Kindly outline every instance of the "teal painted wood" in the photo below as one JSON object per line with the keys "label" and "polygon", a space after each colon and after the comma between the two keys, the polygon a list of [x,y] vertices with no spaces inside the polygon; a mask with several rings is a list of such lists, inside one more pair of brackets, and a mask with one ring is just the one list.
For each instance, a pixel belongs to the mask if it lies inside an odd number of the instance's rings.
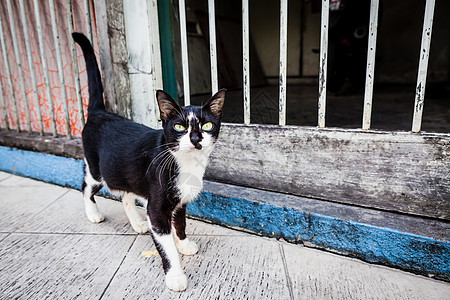
{"label": "teal painted wood", "polygon": [[[433,274],[438,278],[450,281],[450,242],[402,232],[394,229],[374,226],[358,222],[349,221],[323,215],[304,212],[286,207],[280,207],[261,202],[250,201],[244,198],[230,197],[204,191],[196,200],[188,206],[188,214],[193,217],[207,220],[230,227],[238,227],[260,235],[285,239],[290,242],[299,243],[327,250],[362,259],[366,261],[390,266],[426,275]],[[33,178],[56,184],[80,189],[83,177],[83,161],[74,159],[4,147],[0,147],[0,170]]]}
{"label": "teal painted wood", "polygon": [[372,226],[358,222],[346,221],[321,215],[302,212],[284,207],[277,207],[265,203],[251,202],[244,199],[225,197],[210,193],[203,192],[198,199],[188,206],[189,215],[227,226],[243,228],[247,230],[261,235],[285,239],[290,242],[311,244],[315,247],[333,251],[370,262],[382,264],[424,274],[434,274],[439,278],[450,281],[450,242],[444,242],[421,236],[405,233],[392,229]]}
{"label": "teal painted wood", "polygon": [[173,41],[174,40],[173,36],[172,16],[171,11],[172,1],[158,0],[158,13],[159,25],[160,43],[161,57],[163,80],[163,84],[164,90],[172,96],[176,101],[178,98],[177,86],[176,77],[176,70]]}
{"label": "teal painted wood", "polygon": [[83,181],[83,172],[84,162],[81,160],[56,156],[48,154],[29,151],[19,150],[14,148],[0,147],[0,170],[11,173],[28,177],[63,186],[80,189]]}

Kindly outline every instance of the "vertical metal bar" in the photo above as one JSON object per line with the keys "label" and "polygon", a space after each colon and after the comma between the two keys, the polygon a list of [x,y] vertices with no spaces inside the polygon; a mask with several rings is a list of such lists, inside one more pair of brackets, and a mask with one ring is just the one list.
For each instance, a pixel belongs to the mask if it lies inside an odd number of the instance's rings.
{"label": "vertical metal bar", "polygon": [[15,97],[14,87],[11,75],[8,57],[6,47],[4,34],[1,16],[1,13],[0,15],[0,41],[2,49],[3,59],[4,59],[6,76],[11,91],[11,95],[10,99],[11,99],[15,112],[14,113],[14,120],[17,125],[17,131],[20,132],[20,126],[19,113],[17,105],[16,96]]}
{"label": "vertical metal bar", "polygon": [[47,63],[45,52],[45,46],[43,37],[42,28],[40,17],[39,4],[39,0],[33,0],[35,14],[36,26],[38,36],[40,55],[42,63],[43,71],[44,83],[45,91],[44,95],[47,94],[49,103],[51,123],[51,128],[53,137],[57,136],[54,108],[53,100],[51,92]]}
{"label": "vertical metal bar", "polygon": [[243,89],[244,111],[244,124],[249,126],[250,122],[250,72],[249,37],[249,9],[248,0],[242,0],[242,27],[243,49]]}
{"label": "vertical metal bar", "polygon": [[28,63],[29,70],[32,83],[32,87],[34,96],[34,100],[37,112],[36,111],[39,125],[39,129],[40,135],[43,135],[44,131],[43,125],[40,105],[35,74],[34,71],[34,66],[32,57],[32,53],[30,43],[30,38],[28,30],[28,26],[26,18],[25,9],[23,0],[19,0],[20,7],[20,11],[23,24],[23,28],[26,48]]}
{"label": "vertical metal bar", "polygon": [[[81,127],[84,127],[85,123],[84,117],[82,97],[81,92],[81,88],[79,72],[78,65],[77,54],[75,45],[73,39],[68,39],[71,47],[73,66],[73,70],[75,81],[75,87],[79,113]],[[68,28],[70,33],[74,31],[73,28],[73,17],[71,4],[72,0],[67,0],[67,8]]]}
{"label": "vertical metal bar", "polygon": [[432,30],[434,11],[435,4],[435,0],[427,0],[426,2],[421,45],[420,57],[416,89],[415,100],[414,112],[412,126],[412,131],[418,133],[421,129],[425,90],[427,73]]}
{"label": "vertical metal bar", "polygon": [[5,98],[3,92],[3,88],[2,83],[0,78],[0,99],[2,107],[2,111],[5,122],[5,128],[8,132],[10,129],[8,115],[8,113],[6,107],[6,103]]}
{"label": "vertical metal bar", "polygon": [[363,116],[362,129],[369,130],[371,125],[371,117],[372,109],[373,91],[374,79],[375,59],[376,50],[377,34],[378,18],[379,4],[379,0],[371,0],[370,11],[370,20],[369,29],[368,48],[367,61],[366,76],[366,80],[364,100]]}
{"label": "vertical metal bar", "polygon": [[66,129],[67,133],[67,139],[71,139],[70,117],[68,111],[68,101],[67,97],[64,77],[64,73],[62,61],[61,50],[59,40],[59,36],[57,27],[56,16],[55,11],[54,0],[49,0],[50,11],[51,17],[52,27],[54,40],[54,44],[56,52],[58,71],[60,82],[60,88],[62,97],[64,114],[65,116]]}
{"label": "vertical metal bar", "polygon": [[319,78],[319,91],[318,114],[318,128],[325,128],[326,97],[326,90],[327,68],[327,62],[328,40],[328,34],[329,12],[329,0],[322,0],[321,25],[321,38],[320,55]]}
{"label": "vertical metal bar", "polygon": [[288,0],[280,0],[280,61],[279,90],[279,125],[286,126],[286,82],[287,60],[287,34],[288,12]]}
{"label": "vertical metal bar", "polygon": [[216,34],[215,11],[215,5],[214,0],[208,0],[209,27],[209,32],[210,52],[211,74],[211,84],[212,94],[215,94],[218,90],[218,85],[217,62],[216,39]]}
{"label": "vertical metal bar", "polygon": [[85,19],[86,23],[86,34],[92,43],[93,41],[92,30],[91,23],[90,4],[90,0],[84,0]]}
{"label": "vertical metal bar", "polygon": [[185,0],[179,0],[180,27],[181,43],[182,68],[183,76],[184,103],[185,107],[186,106],[190,105],[190,97],[189,76],[189,66],[188,57],[187,40],[186,21],[186,17]]}
{"label": "vertical metal bar", "polygon": [[26,89],[24,79],[22,66],[20,56],[20,54],[17,42],[17,37],[15,27],[14,17],[10,0],[7,0],[7,5],[11,32],[14,52],[16,61],[18,68],[19,82],[21,89],[21,93],[23,98],[25,111],[26,116],[27,128],[28,133],[31,133],[31,124],[29,112],[28,101],[26,93]]}

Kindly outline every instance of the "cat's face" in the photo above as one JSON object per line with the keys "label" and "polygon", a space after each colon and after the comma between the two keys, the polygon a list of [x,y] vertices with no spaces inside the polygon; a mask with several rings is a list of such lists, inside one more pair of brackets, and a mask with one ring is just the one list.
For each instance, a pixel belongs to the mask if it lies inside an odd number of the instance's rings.
{"label": "cat's face", "polygon": [[180,107],[177,102],[172,99],[168,94],[162,91],[157,91],[157,98],[162,122],[166,140],[170,149],[177,151],[194,153],[209,152],[214,144],[218,136],[221,124],[222,110],[225,98],[226,90],[222,89],[208,100],[206,104],[202,106],[194,106]]}

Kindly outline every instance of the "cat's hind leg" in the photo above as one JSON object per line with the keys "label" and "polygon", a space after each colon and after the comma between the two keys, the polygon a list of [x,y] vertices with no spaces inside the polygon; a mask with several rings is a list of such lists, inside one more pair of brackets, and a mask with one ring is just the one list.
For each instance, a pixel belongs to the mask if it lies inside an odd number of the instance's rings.
{"label": "cat's hind leg", "polygon": [[199,249],[196,243],[188,239],[185,232],[186,224],[186,203],[176,208],[173,214],[172,223],[173,229],[173,233],[176,246],[179,252],[184,255],[193,255],[197,253]]}
{"label": "cat's hind leg", "polygon": [[89,166],[85,159],[85,175],[84,180],[82,186],[82,190],[85,208],[85,212],[87,217],[91,222],[95,223],[99,223],[104,220],[104,216],[99,212],[97,205],[95,201],[94,196],[102,187],[102,182],[95,180],[91,173]]}
{"label": "cat's hind leg", "polygon": [[142,219],[141,215],[139,214],[135,205],[135,201],[136,197],[134,194],[130,193],[125,193],[123,196],[122,201],[125,211],[130,221],[132,228],[138,233],[145,233],[149,231],[148,225],[147,221]]}

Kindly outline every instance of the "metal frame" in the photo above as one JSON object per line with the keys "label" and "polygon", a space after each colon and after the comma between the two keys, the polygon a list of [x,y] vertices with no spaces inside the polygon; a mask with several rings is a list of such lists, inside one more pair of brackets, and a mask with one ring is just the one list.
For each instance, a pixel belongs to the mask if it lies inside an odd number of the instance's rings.
{"label": "metal frame", "polygon": [[25,38],[25,43],[27,55],[28,65],[31,79],[35,105],[37,110],[37,116],[40,136],[44,134],[44,130],[43,125],[39,100],[39,96],[38,95],[36,79],[34,71],[34,66],[32,57],[32,53],[30,43],[30,38],[28,30],[28,26],[25,12],[24,1],[20,0],[19,2],[24,34]]}
{"label": "metal frame", "polygon": [[286,83],[287,63],[287,43],[288,9],[288,0],[281,0],[280,3],[280,54],[279,65],[280,69],[279,82],[279,125],[283,126],[286,125],[286,89],[287,81]]}
{"label": "metal frame", "polygon": [[179,0],[179,10],[180,24],[181,46],[182,65],[183,79],[184,103],[185,107],[186,106],[190,105],[190,97],[189,74],[189,66],[188,53],[187,38],[186,21],[186,17],[185,0]]}
{"label": "metal frame", "polygon": [[214,0],[208,0],[208,9],[209,31],[210,57],[211,69],[211,86],[212,94],[215,94],[218,90],[218,81],[217,60],[216,37],[215,9]]}
{"label": "metal frame", "polygon": [[12,80],[9,63],[6,47],[4,33],[2,19],[0,14],[0,42],[2,49],[2,53],[5,66],[5,71],[8,83],[11,93],[10,99],[11,99],[14,110],[14,120],[16,124],[17,128],[17,132],[21,132],[20,126],[19,113],[17,105],[16,97],[14,91],[14,86]]}
{"label": "metal frame", "polygon": [[249,126],[250,122],[250,66],[249,33],[249,5],[248,0],[242,0],[242,30],[243,52],[243,91],[244,113],[244,124]]}
{"label": "metal frame", "polygon": [[430,49],[431,37],[434,13],[435,4],[435,0],[427,0],[426,2],[422,35],[421,49],[420,53],[418,73],[415,97],[414,114],[413,113],[412,131],[416,133],[420,132],[421,128],[424,101],[425,99],[425,92],[426,80],[428,68],[428,64]]}
{"label": "metal frame", "polygon": [[366,82],[364,98],[363,120],[362,125],[362,129],[366,130],[370,130],[372,109],[373,89],[374,80],[375,60],[376,49],[377,35],[378,17],[379,5],[379,0],[371,0],[370,11],[369,35],[368,42],[367,66],[366,69]]}
{"label": "metal frame", "polygon": [[[435,0],[427,0],[424,15],[423,28],[412,125],[412,132],[420,132],[421,128],[426,82],[435,4]],[[367,56],[366,75],[362,129],[367,130],[371,129],[372,110],[378,18],[379,0],[371,0],[370,11],[370,21]],[[329,14],[330,0],[322,0],[320,51],[318,114],[318,128],[325,128],[326,108]],[[288,0],[280,0],[280,45],[279,68],[279,118],[278,125],[286,126],[287,48],[288,8]],[[250,67],[249,0],[242,0],[243,97],[244,117],[244,126],[251,123]],[[6,70],[5,74],[8,79],[8,84],[12,93],[10,99],[14,111],[11,123],[9,114],[6,110],[6,100],[3,95],[6,87],[0,86],[2,97],[1,101],[6,129],[11,129],[12,124],[16,122],[19,133],[21,129],[18,105],[23,104],[18,102],[11,76],[10,63],[6,49],[2,20],[0,18],[0,43]],[[57,26],[54,0],[47,0],[50,10],[53,34],[61,91],[67,136],[71,138],[71,127],[59,39]],[[186,11],[185,0],[179,0],[179,8],[184,100],[184,105],[190,105],[188,42],[186,28]],[[219,88],[218,78],[215,0],[208,0],[209,43],[211,71],[211,91],[213,95]],[[48,69],[44,51],[44,44],[38,0],[33,0],[39,44],[40,56],[42,61],[45,90],[50,102],[51,128],[54,137],[57,136],[53,98],[50,90]],[[34,71],[28,29],[25,12],[24,1],[20,0],[19,5],[25,39],[25,44],[32,85],[33,98],[38,110],[37,114],[40,135],[45,133],[40,110],[38,91]],[[75,79],[75,85],[81,125],[85,125],[79,78],[76,48],[72,41],[71,46]],[[26,127],[30,134],[32,129],[23,71],[20,67],[18,73],[21,96],[24,100],[24,108],[27,122]],[[92,32],[89,0],[83,0],[85,11],[87,36],[92,39]],[[12,10],[11,0],[6,0],[11,34],[16,36],[16,28]],[[18,42],[13,38],[15,62],[18,66],[22,66]],[[71,9],[71,1],[67,0],[68,8],[67,19],[70,31],[73,31],[73,17]]]}
{"label": "metal frame", "polygon": [[17,42],[16,36],[16,31],[14,19],[12,10],[11,1],[7,0],[7,7],[9,18],[11,33],[12,37],[13,47],[16,63],[18,66],[19,83],[21,88],[20,92],[23,99],[23,105],[25,110],[26,120],[27,124],[26,125],[28,133],[31,133],[31,124],[29,112],[28,101],[26,93],[25,83],[23,73],[22,65],[20,57],[20,54]]}
{"label": "metal frame", "polygon": [[319,80],[319,90],[318,113],[318,128],[325,128],[326,99],[326,91],[327,71],[328,35],[329,11],[329,0],[322,0],[321,25],[321,32],[320,55]]}
{"label": "metal frame", "polygon": [[51,125],[51,129],[53,137],[57,137],[57,132],[56,125],[54,107],[54,103],[51,91],[49,78],[48,67],[46,58],[45,54],[44,41],[42,30],[42,26],[40,18],[39,0],[33,0],[35,17],[36,21],[36,26],[38,37],[39,46],[41,61],[43,69],[43,73],[44,81],[45,92],[49,100],[50,106],[49,104],[50,111]]}
{"label": "metal frame", "polygon": [[69,113],[68,104],[68,100],[66,90],[64,74],[63,66],[62,61],[61,49],[59,41],[59,35],[57,27],[56,15],[55,10],[54,0],[50,0],[48,1],[50,8],[51,19],[54,42],[56,53],[57,62],[59,79],[60,83],[60,88],[62,97],[63,105],[62,105],[64,113],[65,119],[65,126],[68,140],[72,138],[71,130]]}

